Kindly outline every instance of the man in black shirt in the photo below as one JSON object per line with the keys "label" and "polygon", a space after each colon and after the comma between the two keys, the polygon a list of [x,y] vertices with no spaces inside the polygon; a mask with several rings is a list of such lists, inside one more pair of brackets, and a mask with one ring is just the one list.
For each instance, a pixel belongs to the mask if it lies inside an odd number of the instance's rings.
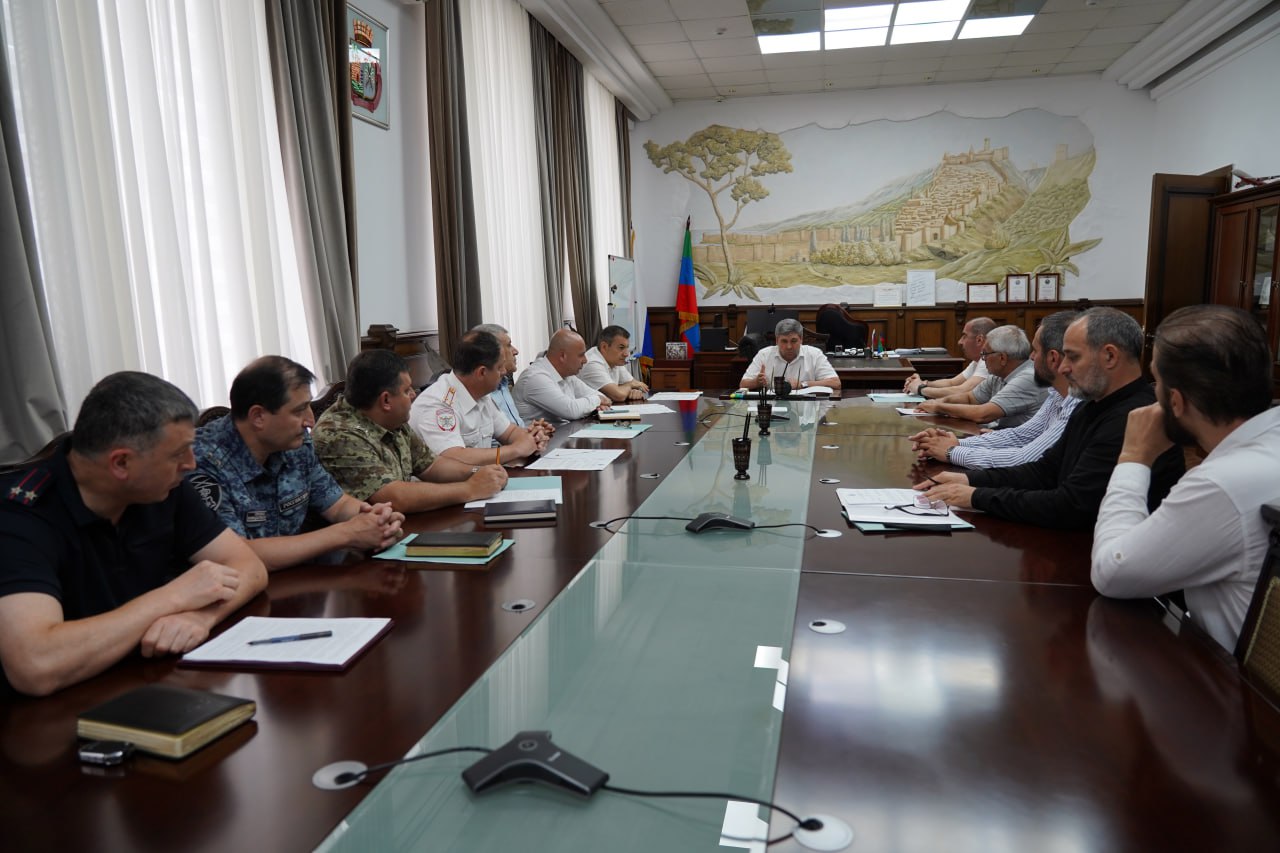
{"label": "man in black shirt", "polygon": [[[1066,330],[1061,373],[1067,377],[1072,393],[1087,401],[1073,412],[1059,441],[1039,460],[1014,467],[934,475],[936,485],[918,484],[930,498],[940,499],[954,507],[979,509],[995,516],[1051,528],[1091,529],[1121,448],[1130,410],[1154,403],[1154,391],[1141,374],[1142,329],[1134,319],[1114,308],[1098,307],[1086,311]],[[1180,448],[1169,448],[1155,462],[1147,501],[1154,510],[1185,470]]]}
{"label": "man in black shirt", "polygon": [[142,373],[122,372],[102,379],[85,399],[70,439],[49,459],[0,478],[0,654],[0,696],[14,691],[42,696],[103,671],[139,646],[144,657],[186,652],[205,640],[212,627],[266,587],[266,569],[247,544],[218,520],[182,476],[193,469],[194,403],[169,382]]}

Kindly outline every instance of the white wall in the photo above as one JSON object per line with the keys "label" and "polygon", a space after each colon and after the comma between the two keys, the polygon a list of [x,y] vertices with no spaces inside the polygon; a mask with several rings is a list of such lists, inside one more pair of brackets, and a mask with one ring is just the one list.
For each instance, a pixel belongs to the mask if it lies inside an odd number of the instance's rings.
{"label": "white wall", "polygon": [[395,0],[359,0],[358,8],[388,26],[390,131],[358,119],[353,120],[354,172],[356,187],[359,288],[359,329],[363,334],[370,324],[390,323],[407,332],[437,329],[426,104],[425,39],[425,9],[420,5],[405,5]]}
{"label": "white wall", "polygon": [[1156,106],[1145,93],[1134,92],[1091,76],[841,92],[680,103],[636,127],[632,134],[633,216],[637,229],[636,259],[638,281],[649,305],[673,305],[684,219],[692,212],[695,225],[711,216],[705,194],[683,178],[659,173],[644,154],[643,143],[651,139],[664,145],[711,124],[781,132],[815,123],[827,128],[884,120],[905,122],[941,111],[972,118],[1001,118],[1023,109],[1036,108],[1081,120],[1093,135],[1098,160],[1089,181],[1092,199],[1072,225],[1072,239],[1102,234],[1100,246],[1075,258],[1082,275],[1064,283],[1067,298],[1141,298],[1143,294],[1151,174],[1155,171],[1152,135],[1156,125]]}
{"label": "white wall", "polygon": [[1273,37],[1193,84],[1156,103],[1158,154],[1154,171],[1187,174],[1201,174],[1230,163],[1253,175],[1272,175],[1280,173],[1280,119],[1273,88],[1280,79],[1280,37]]}

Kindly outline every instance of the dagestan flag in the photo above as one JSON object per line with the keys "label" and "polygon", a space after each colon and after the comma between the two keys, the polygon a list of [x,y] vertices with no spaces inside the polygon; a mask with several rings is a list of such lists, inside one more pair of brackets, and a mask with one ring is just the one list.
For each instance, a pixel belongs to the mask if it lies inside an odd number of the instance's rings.
{"label": "dagestan flag", "polygon": [[700,332],[695,280],[693,269],[691,232],[690,228],[691,220],[687,219],[678,283],[676,301],[676,309],[680,335],[689,345],[691,352],[699,351],[700,347]]}

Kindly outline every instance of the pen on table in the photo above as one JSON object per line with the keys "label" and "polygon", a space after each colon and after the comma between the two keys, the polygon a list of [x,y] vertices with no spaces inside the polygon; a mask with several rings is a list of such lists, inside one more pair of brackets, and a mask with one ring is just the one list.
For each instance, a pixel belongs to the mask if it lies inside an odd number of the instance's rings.
{"label": "pen on table", "polygon": [[332,637],[333,633],[331,630],[320,631],[293,635],[288,635],[249,641],[248,645],[256,645],[280,643]]}

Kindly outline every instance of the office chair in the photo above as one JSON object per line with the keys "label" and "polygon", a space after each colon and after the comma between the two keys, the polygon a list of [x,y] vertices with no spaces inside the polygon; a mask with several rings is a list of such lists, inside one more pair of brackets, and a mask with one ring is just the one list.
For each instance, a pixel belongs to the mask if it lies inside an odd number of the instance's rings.
{"label": "office chair", "polygon": [[339,380],[328,387],[320,396],[310,403],[314,417],[318,419],[327,409],[341,397],[345,387],[345,380]]}
{"label": "office chair", "polygon": [[778,309],[771,306],[767,308],[758,308],[748,309],[744,336],[754,334],[762,335],[765,342],[770,345],[774,343],[774,330],[778,322],[784,319],[799,319],[799,312],[794,310]]}
{"label": "office chair", "polygon": [[52,457],[62,442],[71,435],[69,430],[56,436],[32,456],[18,463],[0,464],[0,474],[4,474],[31,466]]}
{"label": "office chair", "polygon": [[200,412],[194,425],[198,428],[206,425],[217,419],[230,414],[230,409],[226,406],[212,406]]}
{"label": "office chair", "polygon": [[1271,504],[1261,507],[1261,514],[1271,527],[1269,546],[1235,650],[1235,655],[1245,676],[1259,688],[1271,702],[1280,705],[1280,504]]}
{"label": "office chair", "polygon": [[826,334],[828,338],[827,343],[830,348],[838,345],[844,349],[858,349],[866,347],[869,336],[869,327],[867,323],[856,319],[840,306],[833,304],[827,304],[820,307],[817,312],[815,325],[817,333]]}

